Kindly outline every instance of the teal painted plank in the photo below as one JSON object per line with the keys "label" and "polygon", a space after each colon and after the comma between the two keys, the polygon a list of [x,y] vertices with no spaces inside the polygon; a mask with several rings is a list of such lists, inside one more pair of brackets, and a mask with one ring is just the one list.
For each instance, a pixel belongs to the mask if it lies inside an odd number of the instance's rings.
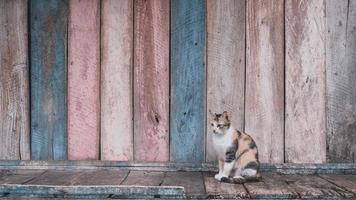
{"label": "teal painted plank", "polygon": [[67,74],[66,61],[67,25],[68,2],[65,0],[32,0],[30,10],[30,38],[31,90],[31,151],[32,159],[37,160],[62,160],[67,158],[67,138],[66,131],[67,127],[66,116],[66,94],[67,82],[66,78]]}
{"label": "teal painted plank", "polygon": [[170,152],[171,160],[176,161],[203,161],[204,157],[204,126],[205,122],[204,118],[205,108],[204,110],[205,100],[205,69],[204,64],[205,30],[205,0],[172,0],[171,3],[171,109]]}

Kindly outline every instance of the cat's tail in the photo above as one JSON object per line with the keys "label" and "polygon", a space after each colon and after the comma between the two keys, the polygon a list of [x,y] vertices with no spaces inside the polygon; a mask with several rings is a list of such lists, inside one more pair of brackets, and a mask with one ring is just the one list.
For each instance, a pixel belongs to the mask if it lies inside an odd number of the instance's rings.
{"label": "cat's tail", "polygon": [[254,176],[250,176],[235,178],[230,177],[228,178],[223,178],[222,177],[221,182],[223,182],[238,184],[242,184],[248,182],[258,182],[262,180],[262,178],[261,173],[260,175],[259,173]]}

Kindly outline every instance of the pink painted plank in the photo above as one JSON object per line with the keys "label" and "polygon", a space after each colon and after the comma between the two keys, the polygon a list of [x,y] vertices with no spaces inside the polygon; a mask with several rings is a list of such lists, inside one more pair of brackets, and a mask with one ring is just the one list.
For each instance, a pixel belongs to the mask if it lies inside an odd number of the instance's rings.
{"label": "pink painted plank", "polygon": [[134,156],[135,160],[150,161],[167,161],[169,158],[169,135],[168,131],[169,127],[169,1],[165,0],[153,0],[149,1],[143,0],[136,0],[134,7],[134,25],[135,23],[134,32]]}
{"label": "pink painted plank", "polygon": [[280,163],[284,161],[284,71],[284,0],[275,0],[271,1],[259,0],[249,0],[247,3],[247,24],[246,37],[247,53],[246,60],[246,72],[245,131],[253,136],[258,146],[260,161],[266,163]]}
{"label": "pink painted plank", "polygon": [[[207,70],[207,110],[218,113],[225,111],[229,111],[232,115],[232,124],[239,130],[243,131],[244,121],[244,96],[245,74],[245,15],[246,5],[245,1],[229,0],[209,0],[207,3]],[[212,147],[212,132],[210,123],[207,123],[207,136],[206,161],[216,161],[215,152]],[[211,115],[207,111],[207,121],[211,121]]]}
{"label": "pink painted plank", "polygon": [[71,0],[69,5],[70,11],[69,20],[68,67],[68,156],[70,160],[98,159],[99,155],[99,111],[100,107],[99,100],[99,77],[100,73],[99,58],[100,49],[99,42],[99,29],[100,25],[99,10],[99,0]]}
{"label": "pink painted plank", "polygon": [[326,30],[325,23],[325,0],[319,0],[306,1],[302,0],[287,0],[285,8],[285,18],[286,63],[285,74],[286,80],[285,85],[286,89],[285,114],[285,157],[287,162],[298,163],[321,163],[326,161],[326,90],[325,86],[326,82],[325,77],[326,70],[325,47]]}
{"label": "pink painted plank", "polygon": [[103,0],[101,7],[101,69],[101,158],[104,160],[118,160],[125,161],[133,159],[133,139],[132,88],[132,80],[131,82],[133,47],[133,4],[132,0]]}

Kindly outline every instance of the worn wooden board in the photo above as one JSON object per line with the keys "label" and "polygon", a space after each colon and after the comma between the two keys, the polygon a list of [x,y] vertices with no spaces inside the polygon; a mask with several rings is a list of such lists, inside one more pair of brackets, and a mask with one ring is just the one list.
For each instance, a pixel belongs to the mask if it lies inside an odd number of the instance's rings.
{"label": "worn wooden board", "polygon": [[77,170],[48,170],[44,172],[44,173],[37,177],[25,183],[27,185],[59,185],[57,186],[63,185],[61,186],[69,185],[73,185],[78,177],[81,175],[81,171]]}
{"label": "worn wooden board", "polygon": [[266,163],[280,163],[284,162],[284,0],[271,1],[255,0],[247,1],[246,48],[246,71],[245,132],[249,133],[254,139],[258,147],[260,161]]}
{"label": "worn wooden board", "polygon": [[16,0],[14,1],[9,1],[1,0],[0,5],[0,34],[0,94],[0,159],[5,160],[16,160],[20,159],[25,160],[30,160],[30,136],[29,87],[29,75],[28,52],[28,38],[27,1]]}
{"label": "worn wooden board", "polygon": [[67,102],[66,98],[67,86],[67,52],[66,48],[67,44],[67,26],[68,4],[68,0],[52,0],[48,1],[36,0],[30,0],[30,45],[31,85],[31,159],[38,160],[62,160],[67,159]]}
{"label": "worn wooden board", "polygon": [[217,181],[214,177],[214,173],[204,173],[204,182],[207,198],[212,199],[232,199],[249,198],[249,195],[242,184],[233,184],[225,183]]}
{"label": "worn wooden board", "polygon": [[149,171],[130,171],[129,175],[127,177],[123,182],[122,185],[133,185],[152,186],[160,186],[164,180],[165,172]]}
{"label": "worn wooden board", "polygon": [[170,186],[152,186],[148,187],[144,186],[112,186],[108,185],[102,186],[75,186],[41,185],[28,185],[8,184],[0,185],[0,193],[6,194],[6,196],[14,195],[18,195],[16,198],[18,199],[24,196],[36,198],[41,197],[46,199],[50,198],[71,199],[87,199],[91,198],[96,199],[110,198],[119,199],[137,199],[134,197],[139,197],[138,199],[147,199],[147,197],[162,196],[166,196],[172,198],[178,197],[183,197],[184,193],[184,189],[182,187]]}
{"label": "worn wooden board", "polygon": [[44,173],[44,170],[0,170],[0,184],[22,184],[31,180]]}
{"label": "worn wooden board", "polygon": [[205,1],[201,0],[171,0],[171,50],[170,54],[171,58],[171,91],[170,124],[170,160],[175,161],[203,161],[205,158],[204,150],[205,151],[205,83],[204,49],[205,43]]}
{"label": "worn wooden board", "polygon": [[[206,35],[207,39],[207,53],[206,57],[207,61],[207,109],[215,113],[221,113],[226,110],[231,113],[232,122],[235,128],[243,131],[244,123],[244,96],[245,74],[245,1],[225,0],[218,0],[216,1],[206,1],[207,11],[206,15],[207,31]],[[211,136],[212,132],[210,126],[211,115],[207,112],[207,133],[206,138],[207,142],[206,153],[206,161],[212,161],[216,160],[212,147],[212,138]]]}
{"label": "worn wooden board", "polygon": [[286,30],[285,34],[286,44],[286,65],[285,78],[286,82],[285,119],[285,156],[286,162],[301,163],[318,163],[325,162],[326,158],[326,118],[325,105],[326,101],[325,90],[325,37],[326,33],[325,24],[325,7],[324,0],[303,1],[301,0],[291,0],[286,2],[285,17]]}
{"label": "worn wooden board", "polygon": [[134,63],[134,159],[142,161],[169,161],[169,65],[169,22],[170,18],[169,11],[169,1],[163,0],[155,0],[151,1],[141,0],[136,0],[134,4]]}
{"label": "worn wooden board", "polygon": [[180,186],[184,187],[185,192],[188,197],[205,197],[205,190],[203,176],[201,172],[166,172],[166,173],[162,186]]}
{"label": "worn wooden board", "polygon": [[280,198],[284,199],[293,198],[297,198],[298,194],[294,191],[292,187],[288,186],[286,182],[281,178],[282,176],[275,173],[266,173],[262,174],[262,181],[245,183],[244,185],[252,198],[263,198],[267,199]]}
{"label": "worn wooden board", "polygon": [[340,1],[326,0],[326,23],[328,32],[326,38],[326,58],[327,77],[326,81],[327,89],[327,158],[328,162],[356,162],[356,134],[355,136],[356,129],[356,59],[356,2],[345,0]]}
{"label": "worn wooden board", "polygon": [[127,176],[128,172],[128,170],[114,169],[108,169],[110,170],[103,169],[99,169],[97,170],[89,170],[81,171],[80,175],[74,180],[73,185],[90,185],[94,186],[107,185],[120,185]]}
{"label": "worn wooden board", "polygon": [[331,182],[348,191],[352,192],[356,194],[356,175],[349,175],[351,174],[346,175],[332,174],[327,175],[323,174],[324,175],[319,175],[323,178]]}
{"label": "worn wooden board", "polygon": [[133,159],[133,129],[132,83],[131,79],[133,51],[133,0],[106,0],[101,2],[101,160],[121,160],[125,161]]}
{"label": "worn wooden board", "polygon": [[68,159],[72,160],[99,159],[99,130],[100,96],[99,92],[100,72],[100,12],[99,0],[79,1],[81,0],[71,0],[69,4],[70,11],[68,29]]}
{"label": "worn wooden board", "polygon": [[343,197],[350,198],[355,196],[351,193],[321,178],[316,175],[299,175],[293,174],[295,175],[284,175],[283,174],[282,179],[287,182],[289,186],[293,188],[298,194],[300,198],[313,198],[315,199],[320,198],[324,199],[327,198],[331,198],[331,197],[336,199],[345,198]]}

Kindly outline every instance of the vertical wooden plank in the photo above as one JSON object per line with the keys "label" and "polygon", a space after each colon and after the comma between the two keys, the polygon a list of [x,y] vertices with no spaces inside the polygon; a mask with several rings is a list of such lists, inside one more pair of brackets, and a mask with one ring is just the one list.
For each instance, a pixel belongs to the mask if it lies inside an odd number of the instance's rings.
{"label": "vertical wooden plank", "polygon": [[84,1],[78,0],[71,0],[69,5],[70,13],[69,17],[68,46],[68,134],[68,158],[72,160],[95,159],[99,159],[99,123],[100,101],[99,91],[100,65],[100,46],[99,42],[100,32],[100,21],[99,0],[88,0]]}
{"label": "vertical wooden plank", "polygon": [[205,103],[205,77],[204,56],[205,34],[205,1],[201,0],[171,0],[171,93],[170,144],[170,157],[172,161],[204,161],[204,147],[205,111],[204,107]]}
{"label": "vertical wooden plank", "polygon": [[315,0],[311,1],[297,0],[286,0],[286,71],[286,106],[285,133],[286,161],[296,163],[318,163],[325,162],[326,158],[326,134],[325,91],[325,15],[325,9],[324,0]]}
{"label": "vertical wooden plank", "polygon": [[31,47],[30,53],[31,73],[31,151],[32,159],[39,160],[63,160],[67,158],[67,136],[66,132],[67,126],[66,113],[67,109],[66,102],[67,80],[66,54],[67,34],[67,24],[68,2],[65,0],[51,0],[47,1],[37,0],[31,0],[31,9],[30,13],[31,23],[30,35]]}
{"label": "vertical wooden plank", "polygon": [[327,160],[330,162],[356,162],[356,86],[356,10],[356,2],[348,0],[337,1],[331,0],[326,0],[326,22],[328,31],[326,38],[326,45],[327,89]]}
{"label": "vertical wooden plank", "polygon": [[134,139],[134,156],[135,160],[150,161],[165,161],[169,160],[169,137],[168,133],[169,125],[169,17],[169,1],[165,0],[136,0],[134,7],[134,46]]}
{"label": "vertical wooden plank", "polygon": [[30,155],[29,104],[29,77],[28,54],[28,50],[27,9],[27,1],[16,0],[12,1],[0,0],[0,87],[0,160],[17,160],[21,159],[26,160],[30,159]]}
{"label": "vertical wooden plank", "polygon": [[[243,130],[244,122],[244,96],[245,74],[245,8],[246,4],[244,0],[208,0],[207,3],[207,75],[207,109],[220,114],[224,111],[229,111],[232,115],[233,124],[238,130]],[[210,123],[207,123],[207,136],[206,161],[212,161],[216,160],[212,147]],[[210,115],[207,113],[207,120],[210,120]]]}
{"label": "vertical wooden plank", "polygon": [[245,132],[252,135],[258,145],[260,161],[266,163],[280,163],[284,161],[284,66],[284,0],[265,1],[261,0],[251,0],[247,2],[247,22],[246,43],[247,47],[246,70],[246,93]]}
{"label": "vertical wooden plank", "polygon": [[101,69],[101,158],[104,160],[121,160],[125,161],[133,159],[133,139],[132,88],[132,83],[131,79],[132,67],[133,29],[133,4],[132,0],[103,0],[101,7]]}

